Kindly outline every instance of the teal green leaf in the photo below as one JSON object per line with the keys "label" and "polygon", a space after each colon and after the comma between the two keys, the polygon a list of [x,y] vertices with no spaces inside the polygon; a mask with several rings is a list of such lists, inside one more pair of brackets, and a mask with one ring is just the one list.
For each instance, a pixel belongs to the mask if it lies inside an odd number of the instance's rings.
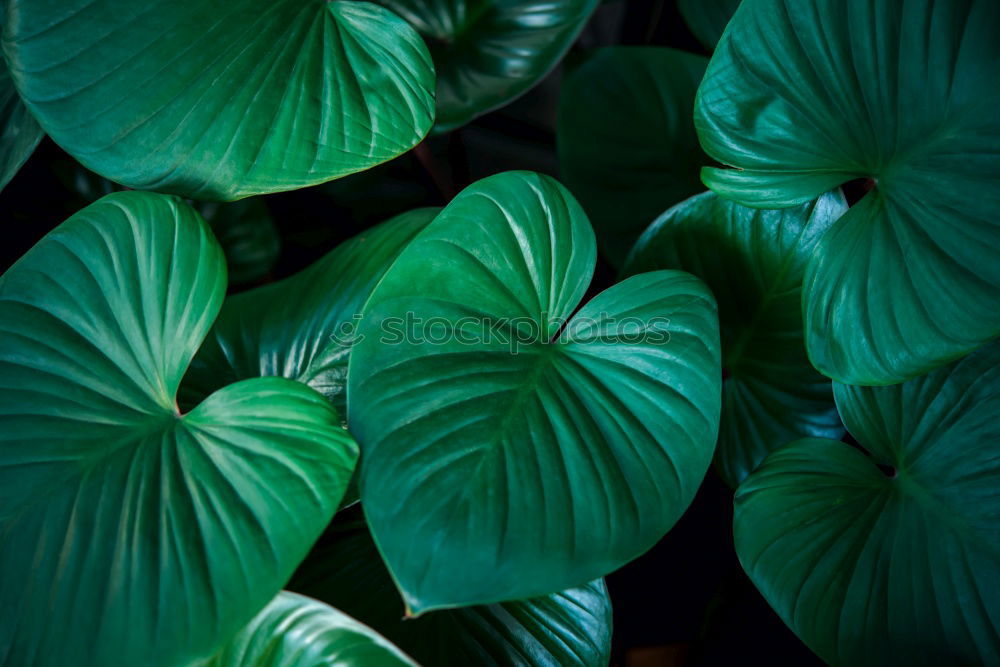
{"label": "teal green leaf", "polygon": [[770,455],[739,489],[736,496],[735,539],[737,552],[747,573],[785,622],[823,659],[834,665],[986,665],[1000,662],[1000,426],[1000,344],[994,343],[930,374],[892,387],[856,387],[835,384],[836,401],[848,429],[864,449],[828,440],[801,440]]}
{"label": "teal green leaf", "polygon": [[348,368],[348,421],[365,454],[360,477],[361,497],[375,540],[411,612],[536,597],[593,581],[644,552],[668,530],[687,507],[709,464],[717,434],[721,387],[716,306],[706,286],[688,273],[664,271],[638,275],[596,296],[573,316],[591,279],[595,261],[595,240],[581,207],[563,187],[550,178],[529,172],[507,172],[477,182],[458,195],[404,250],[370,297]]}
{"label": "teal green leaf", "polygon": [[216,322],[191,365],[181,392],[182,404],[195,404],[222,386],[238,380],[264,376],[279,376],[299,381],[312,387],[328,398],[339,411],[346,408],[347,363],[364,303],[379,280],[406,244],[433,219],[439,209],[425,208],[404,213],[345,242],[306,269],[287,279],[227,297]]}
{"label": "teal green leaf", "polygon": [[358,451],[328,401],[307,386],[280,378],[254,379],[224,387],[188,413],[179,412],[174,398],[183,373],[221,305],[226,281],[222,252],[204,222],[190,207],[171,197],[128,191],[110,195],[84,209],[51,232],[0,278],[0,572],[0,663],[14,665],[179,664],[210,655],[278,592],[330,519],[347,485]]}
{"label": "teal green leaf", "polygon": [[226,260],[230,285],[238,285],[252,282],[266,277],[277,261],[280,249],[280,237],[266,205],[258,198],[249,198],[237,202],[227,203],[208,202],[196,204],[198,211],[206,220],[223,249]]}
{"label": "teal green leaf", "polygon": [[700,148],[691,117],[695,94],[708,62],[704,57],[671,49],[651,47],[614,47],[601,49],[567,78],[562,90],[559,109],[557,140],[561,171],[570,190],[578,197],[594,224],[602,252],[613,265],[620,266],[641,232],[665,209],[703,190],[699,177],[701,167],[710,162]]}
{"label": "teal green leaf", "polygon": [[685,22],[700,42],[709,50],[714,49],[726,26],[740,4],[740,0],[678,0],[677,6]]}
{"label": "teal green leaf", "polygon": [[316,667],[324,665],[336,665],[340,667],[383,667],[416,666],[412,660],[375,631],[334,608],[304,596],[284,591],[276,597],[213,658],[203,663],[201,667]]}
{"label": "teal green leaf", "polygon": [[466,124],[475,117],[509,103],[532,87],[556,65],[573,43],[598,4],[597,0],[410,0],[376,0],[405,19],[426,39],[437,73],[436,131],[449,131]]}
{"label": "teal green leaf", "polygon": [[15,89],[4,59],[0,56],[0,191],[5,187],[32,153],[44,136],[43,132],[22,102]]}
{"label": "teal green leaf", "polygon": [[404,604],[385,567],[362,517],[358,514],[342,520],[340,515],[297,571],[288,587],[333,605],[377,630],[418,661],[427,665],[550,665],[607,667],[610,657],[611,625],[611,604],[603,580],[543,597],[506,603],[431,612],[414,619],[404,619]]}
{"label": "teal green leaf", "polygon": [[389,160],[413,147],[432,126],[434,76],[430,56],[419,35],[399,17],[371,3],[340,0],[233,0],[225,3],[186,1],[69,0],[57,3],[10,0],[3,44],[17,88],[42,127],[59,145],[93,171],[128,187],[174,193],[201,200],[233,200],[256,194],[299,188],[337,178]]}
{"label": "teal green leaf", "polygon": [[814,365],[827,376],[849,384],[875,385],[901,382],[960,357],[1000,334],[1000,143],[1000,39],[1000,4],[993,0],[935,2],[931,0],[745,0],[738,9],[714,55],[697,97],[695,121],[704,148],[711,157],[737,169],[705,169],[705,183],[719,194],[749,206],[775,208],[800,204],[852,179],[866,178],[872,189],[820,240],[805,277],[804,300],[807,350]]}
{"label": "teal green leaf", "polygon": [[781,210],[754,210],[725,200],[710,192],[692,198],[670,209],[650,226],[634,248],[624,269],[626,275],[660,269],[683,269],[704,280],[718,301],[723,367],[727,375],[723,383],[722,417],[716,456],[716,468],[727,483],[735,487],[775,448],[804,437],[840,438],[844,431],[834,404],[831,382],[812,368],[805,351],[801,306],[802,276],[817,242],[848,208],[840,195],[828,194],[802,206]]}

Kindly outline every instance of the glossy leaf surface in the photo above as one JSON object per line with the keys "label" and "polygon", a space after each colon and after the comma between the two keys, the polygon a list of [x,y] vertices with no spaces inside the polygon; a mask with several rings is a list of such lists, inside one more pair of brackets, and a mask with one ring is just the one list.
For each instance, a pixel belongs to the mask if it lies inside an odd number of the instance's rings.
{"label": "glossy leaf surface", "polygon": [[597,0],[377,0],[383,5],[404,18],[424,37],[432,55],[437,74],[436,109],[436,130],[449,131],[467,123],[477,116],[508,103],[528,90],[555,66],[572,44],[597,5]]}
{"label": "glossy leaf surface", "polygon": [[740,4],[740,0],[678,0],[677,6],[687,25],[702,44],[710,50],[714,49],[729,21]]}
{"label": "glossy leaf surface", "polygon": [[644,229],[667,208],[703,190],[699,177],[700,168],[710,162],[700,148],[692,120],[694,96],[708,61],[703,57],[672,49],[651,47],[616,47],[601,49],[568,77],[561,93],[557,138],[561,172],[569,188],[579,199],[594,224],[603,256],[618,267]]}
{"label": "glossy leaf surface", "polygon": [[11,0],[3,43],[18,89],[46,132],[62,147],[95,172],[132,188],[177,193],[196,199],[232,200],[255,194],[305,187],[367,168],[405,152],[421,139],[433,123],[433,67],[423,41],[402,19],[371,3],[339,0],[233,0],[221,4],[205,0],[134,2],[123,0],[73,0],[51,3]]}
{"label": "glossy leaf surface", "polygon": [[708,466],[717,434],[721,383],[716,306],[705,285],[688,273],[663,271],[636,276],[596,296],[573,316],[591,279],[595,260],[595,242],[584,212],[564,188],[550,178],[527,172],[507,172],[480,181],[465,190],[406,248],[372,294],[350,362],[348,400],[350,426],[365,452],[360,484],[363,506],[377,543],[412,612],[529,598],[577,586],[603,575],[645,551],[670,528],[689,503]]}
{"label": "glossy leaf surface", "polygon": [[329,603],[379,631],[421,663],[429,665],[566,665],[604,667],[609,663],[611,632],[611,606],[603,580],[543,597],[529,600],[432,612],[418,618],[403,620],[404,604],[383,563],[364,521],[359,512],[341,522],[341,514],[297,571],[288,587]]}
{"label": "glossy leaf surface", "polygon": [[835,386],[836,400],[847,427],[866,451],[831,440],[801,440],[770,455],[737,491],[734,535],[737,551],[745,570],[784,621],[821,657],[834,665],[939,665],[996,664],[1000,656],[1000,469],[1000,345],[993,344],[928,375],[892,387]]}
{"label": "glossy leaf surface", "polygon": [[935,2],[928,0],[748,0],[742,3],[717,49],[698,94],[695,120],[705,152],[735,169],[706,169],[704,182],[719,194],[750,206],[773,208],[800,204],[852,179],[867,178],[872,188],[820,242],[806,275],[804,299],[807,347],[812,363],[826,375],[849,384],[890,384],[916,376],[969,352],[1000,333],[1000,142],[1000,86],[1000,3],[990,0]]}
{"label": "glossy leaf surface", "polygon": [[45,134],[23,104],[14,87],[5,60],[0,56],[0,191],[5,187],[32,153]]}
{"label": "glossy leaf surface", "polygon": [[683,269],[704,280],[718,301],[723,367],[727,376],[723,383],[723,407],[716,461],[721,477],[734,488],[771,450],[803,437],[840,438],[844,431],[833,401],[831,382],[810,366],[804,346],[801,307],[801,286],[805,268],[818,241],[847,208],[841,196],[828,193],[815,202],[784,210],[755,210],[727,201],[710,192],[692,198],[667,211],[641,236],[625,267],[625,275],[660,269]]}
{"label": "glossy leaf surface", "polygon": [[308,268],[287,279],[227,297],[215,324],[194,360],[183,384],[182,397],[184,403],[195,404],[216,389],[233,381],[264,376],[280,376],[308,384],[326,397],[344,415],[348,360],[363,306],[375,285],[408,242],[433,219],[439,209],[425,208],[402,214],[345,242]]}
{"label": "glossy leaf surface", "polygon": [[208,656],[277,593],[331,517],[347,485],[358,453],[329,403],[307,386],[280,378],[255,379],[224,387],[186,414],[179,412],[174,398],[183,373],[224,299],[225,273],[221,250],[196,212],[174,198],[127,191],[111,195],[82,210],[50,233],[0,278],[0,572],[0,664],[37,665],[176,664]]}
{"label": "glossy leaf surface", "polygon": [[213,658],[201,667],[315,667],[329,665],[348,667],[387,667],[416,666],[412,660],[375,631],[340,611],[313,599],[283,590]]}

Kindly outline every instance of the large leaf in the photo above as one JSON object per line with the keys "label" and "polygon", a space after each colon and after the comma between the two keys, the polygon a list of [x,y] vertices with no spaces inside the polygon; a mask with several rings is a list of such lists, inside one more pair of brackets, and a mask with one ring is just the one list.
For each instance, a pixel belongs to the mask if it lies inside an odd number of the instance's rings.
{"label": "large leaf", "polygon": [[283,590],[213,658],[203,663],[201,667],[316,667],[324,665],[336,665],[340,667],[385,667],[415,666],[414,662],[388,641],[370,628],[332,607],[304,596]]}
{"label": "large leaf", "polygon": [[339,517],[297,571],[288,587],[329,603],[374,628],[425,665],[550,665],[607,667],[609,660],[611,633],[611,606],[603,580],[544,597],[529,600],[432,612],[415,619],[403,619],[404,605],[361,516]]}
{"label": "large leaf", "polygon": [[348,360],[363,306],[375,285],[395,258],[411,239],[433,219],[439,209],[425,208],[402,214],[342,244],[311,266],[290,278],[228,297],[215,324],[194,360],[183,384],[182,403],[195,404],[213,391],[234,381],[263,376],[280,376],[308,384],[329,399],[338,410],[344,410]]}
{"label": "large leaf", "polygon": [[1000,460],[1000,344],[994,343],[951,365],[901,385],[871,388],[836,385],[834,392],[846,426],[866,450],[830,440],[801,440],[770,455],[739,489],[736,497],[735,544],[744,568],[785,622],[820,656],[834,665],[986,665],[1000,662]]}
{"label": "large leaf", "polygon": [[800,204],[853,178],[867,178],[872,188],[819,243],[805,279],[804,305],[808,353],[815,366],[830,377],[851,384],[889,384],[913,377],[960,356],[1000,334],[1000,144],[1000,39],[1000,4],[993,0],[746,0],[737,11],[710,64],[696,103],[696,124],[705,150],[713,157],[738,169],[706,169],[704,179],[716,193],[754,207],[773,208]]}
{"label": "large leaf", "polygon": [[5,187],[32,153],[45,134],[23,104],[14,87],[5,60],[0,56],[0,191]]}
{"label": "large leaf", "polygon": [[427,41],[437,72],[436,130],[443,131],[454,129],[471,121],[474,117],[504,105],[528,90],[555,66],[572,44],[597,5],[597,0],[376,0],[407,20]]}
{"label": "large leaf", "polygon": [[330,404],[311,388],[282,378],[253,379],[223,388],[186,414],[178,410],[174,397],[182,375],[222,302],[226,279],[222,253],[205,224],[189,206],[161,194],[115,193],[82,210],[48,235],[0,278],[0,573],[0,663],[14,665],[176,664],[207,656],[278,592],[332,515],[347,485],[358,452]]}
{"label": "large leaf", "polygon": [[10,0],[3,44],[19,91],[46,132],[88,168],[129,187],[177,193],[197,199],[235,199],[259,193],[293,189],[333,179],[381,163],[413,147],[428,130],[433,122],[433,65],[421,38],[403,20],[375,4],[342,0],[232,0],[222,3],[205,0],[132,2],[128,0],[67,0],[57,3]]}
{"label": "large leaf", "polygon": [[524,599],[570,588],[600,577],[645,551],[673,525],[690,501],[709,464],[717,432],[721,383],[716,306],[707,288],[690,274],[662,271],[634,277],[596,296],[571,319],[591,279],[596,247],[585,214],[569,193],[552,179],[528,172],[508,172],[485,179],[464,190],[400,255],[366,304],[360,339],[351,354],[348,382],[349,422],[364,451],[359,489],[373,535],[411,611]]}
{"label": "large leaf", "polygon": [[729,21],[740,4],[740,0],[678,0],[677,5],[680,12],[688,26],[701,43],[710,50],[715,47]]}
{"label": "large leaf", "polygon": [[715,464],[726,483],[736,486],[772,449],[804,437],[841,438],[843,429],[833,401],[831,382],[812,368],[804,347],[801,307],[801,288],[804,270],[820,237],[847,209],[842,197],[830,194],[796,208],[781,210],[754,210],[722,199],[712,193],[704,193],[675,206],[654,222],[636,244],[625,267],[625,275],[659,269],[684,269],[705,280],[718,302],[723,366],[727,376],[723,383],[723,410]]}
{"label": "large leaf", "polygon": [[671,49],[650,47],[614,47],[599,50],[565,81],[560,100],[557,137],[561,171],[570,189],[578,197],[594,223],[603,254],[618,267],[642,231],[664,210],[703,189],[699,179],[700,168],[709,162],[699,146],[691,117],[695,93],[708,61],[703,57]]}

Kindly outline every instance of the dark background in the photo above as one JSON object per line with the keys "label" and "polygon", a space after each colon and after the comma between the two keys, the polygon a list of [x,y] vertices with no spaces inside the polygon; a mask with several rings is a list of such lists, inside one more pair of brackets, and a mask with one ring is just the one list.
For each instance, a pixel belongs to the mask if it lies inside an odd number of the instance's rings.
{"label": "dark background", "polygon": [[[673,0],[616,0],[603,3],[562,65],[523,98],[448,135],[428,139],[418,149],[380,167],[321,186],[263,197],[278,227],[283,249],[268,280],[279,279],[302,269],[342,241],[394,214],[419,206],[441,205],[474,180],[508,169],[530,169],[558,176],[554,129],[561,77],[592,48],[615,44],[668,46],[708,55],[686,27]],[[822,665],[779,620],[744,574],[734,553],[732,537],[732,493],[711,470],[694,502],[676,527],[649,552],[607,578],[614,607],[614,663],[625,665]],[[81,168],[47,137],[9,185],[0,194],[0,220],[4,230],[0,266],[4,270],[56,225],[89,202],[70,185]],[[614,270],[600,261],[591,291],[598,291],[614,283]]]}

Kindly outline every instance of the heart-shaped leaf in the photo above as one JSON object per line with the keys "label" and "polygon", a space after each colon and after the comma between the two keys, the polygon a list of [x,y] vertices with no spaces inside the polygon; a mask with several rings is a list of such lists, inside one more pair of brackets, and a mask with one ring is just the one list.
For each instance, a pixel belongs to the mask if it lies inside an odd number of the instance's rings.
{"label": "heart-shaped leaf", "polygon": [[857,387],[834,385],[837,403],[848,429],[867,451],[829,440],[803,440],[773,452],[739,489],[736,496],[735,537],[737,552],[747,573],[783,619],[817,654],[834,665],[953,665],[996,664],[1000,659],[1000,427],[1000,344],[994,343],[926,376],[892,387]]}
{"label": "heart-shaped leaf", "polygon": [[417,660],[426,665],[522,665],[530,658],[531,665],[604,666],[609,663],[611,636],[611,605],[603,580],[544,597],[521,601],[432,612],[415,619],[403,619],[404,605],[360,514],[352,509],[341,513],[297,571],[288,587],[333,605],[377,630]]}
{"label": "heart-shaped leaf", "polygon": [[363,306],[374,287],[399,253],[413,237],[429,223],[440,209],[424,208],[402,214],[342,244],[308,268],[287,279],[228,297],[212,329],[191,365],[182,388],[182,404],[195,404],[222,386],[238,380],[264,376],[281,376],[307,384],[329,399],[338,410],[344,410],[348,360]]}
{"label": "heart-shaped leaf", "polygon": [[25,107],[15,89],[4,59],[0,56],[0,191],[5,187],[32,153],[44,136],[44,132]]}
{"label": "heart-shaped leaf", "polygon": [[715,48],[726,26],[740,4],[740,0],[678,0],[677,6],[687,25],[702,44],[710,50]]}
{"label": "heart-shaped leaf", "polygon": [[437,73],[436,131],[448,131],[464,125],[477,116],[506,104],[527,91],[553,68],[570,47],[598,4],[597,0],[390,0],[376,0],[403,17],[426,39]]}
{"label": "heart-shaped leaf", "polygon": [[1000,145],[1000,39],[1000,4],[993,0],[942,2],[923,0],[745,0],[738,9],[714,55],[697,98],[695,121],[706,153],[738,169],[705,169],[705,183],[719,194],[750,206],[771,208],[801,204],[851,179],[864,178],[871,189],[821,240],[806,275],[804,297],[807,348],[813,364],[826,375],[849,384],[889,384],[913,377],[961,356],[1000,334]]}
{"label": "heart-shaped leaf", "polygon": [[348,382],[349,422],[365,453],[360,478],[361,496],[372,533],[411,611],[526,599],[577,586],[600,577],[645,551],[672,526],[690,502],[709,464],[717,433],[721,386],[716,305],[705,285],[688,273],[663,271],[636,276],[596,296],[571,319],[590,281],[595,263],[595,241],[585,215],[571,195],[553,179],[528,172],[508,172],[485,179],[462,191],[400,255],[366,304],[359,340],[351,354]]}
{"label": "heart-shaped leaf", "polygon": [[842,197],[828,193],[814,202],[784,210],[754,210],[722,199],[712,193],[704,193],[675,206],[652,224],[633,249],[625,268],[626,275],[659,269],[685,269],[705,281],[718,301],[724,374],[722,418],[715,464],[724,480],[735,488],[771,450],[803,437],[840,438],[844,431],[833,401],[831,382],[810,366],[804,346],[801,307],[801,288],[804,270],[820,237],[847,209]]}
{"label": "heart-shaped leaf", "polygon": [[417,143],[432,125],[434,76],[430,56],[418,34],[399,17],[371,3],[340,0],[230,0],[222,4],[205,0],[136,2],[121,0],[67,0],[56,3],[10,0],[3,44],[17,88],[45,131],[67,151],[97,173],[130,187],[177,193],[197,199],[232,200],[254,194],[299,188],[365,169],[402,153]]}
{"label": "heart-shaped leaf", "polygon": [[650,47],[614,47],[599,50],[566,80],[561,94],[557,138],[562,175],[593,221],[602,252],[613,265],[620,266],[632,245],[654,218],[671,206],[704,189],[699,179],[700,168],[709,162],[699,145],[691,117],[696,91],[708,61],[703,57],[671,49]]}
{"label": "heart-shaped leaf", "polygon": [[328,402],[311,388],[282,378],[253,379],[223,388],[185,415],[178,410],[174,398],[183,373],[221,305],[226,281],[222,253],[205,224],[190,207],[170,197],[146,193],[115,193],[82,210],[48,235],[0,278],[0,572],[0,663],[23,665],[175,664],[207,656],[275,596],[330,519],[349,481],[358,450]]}
{"label": "heart-shaped leaf", "polygon": [[336,665],[340,667],[383,667],[416,666],[412,660],[375,631],[334,608],[307,597],[283,590],[213,658],[203,663],[201,667],[316,667],[322,665]]}

